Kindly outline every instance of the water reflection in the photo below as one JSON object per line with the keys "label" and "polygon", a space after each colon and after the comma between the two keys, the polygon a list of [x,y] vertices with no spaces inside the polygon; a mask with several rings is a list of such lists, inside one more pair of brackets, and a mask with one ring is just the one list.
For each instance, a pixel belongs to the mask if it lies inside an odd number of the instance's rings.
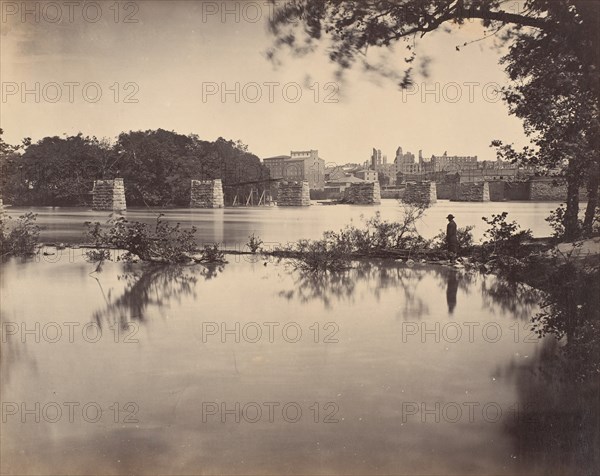
{"label": "water reflection", "polygon": [[101,278],[102,268],[97,268],[90,276],[95,279],[106,302],[106,308],[94,311],[92,318],[102,330],[104,324],[110,325],[119,324],[122,329],[126,329],[131,321],[145,321],[148,308],[153,307],[160,309],[168,305],[173,301],[180,302],[183,296],[190,296],[197,299],[197,290],[196,285],[199,279],[209,280],[215,278],[224,268],[223,264],[196,265],[190,266],[175,266],[126,264],[123,274],[118,275],[118,280],[125,282],[125,289],[119,297],[113,299],[112,292],[105,293]]}
{"label": "water reflection", "polygon": [[[427,277],[432,274],[432,269],[416,268],[383,262],[371,261],[356,261],[351,269],[321,273],[314,273],[309,271],[297,270],[293,273],[294,279],[292,288],[280,291],[277,295],[290,301],[306,304],[312,301],[321,301],[326,309],[331,309],[334,303],[345,301],[351,303],[355,302],[356,297],[355,290],[359,287],[376,300],[380,301],[382,294],[391,288],[395,289],[402,294],[403,307],[401,313],[403,317],[412,319],[419,318],[428,311],[428,306],[416,291],[417,286]],[[439,278],[440,274],[433,272]]]}
{"label": "water reflection", "polygon": [[448,312],[451,316],[453,313],[457,303],[457,297],[458,285],[459,281],[457,272],[449,272],[448,275],[446,297],[448,308]]}
{"label": "water reflection", "polygon": [[[354,262],[351,269],[321,273],[299,270],[293,272],[294,279],[292,288],[279,291],[277,295],[289,301],[304,304],[314,301],[321,301],[326,309],[331,309],[334,303],[343,301],[351,303],[355,302],[357,288],[365,289],[377,302],[390,288],[398,291],[400,304],[398,315],[401,319],[410,320],[420,319],[430,312],[429,299],[434,299],[433,294],[424,299],[424,294],[416,289],[422,285],[445,290],[449,316],[456,310],[458,289],[468,296],[475,276],[452,268],[437,266],[409,266],[404,264],[370,260]],[[431,286],[432,277],[436,286]],[[519,305],[514,303],[515,309]]]}
{"label": "water reflection", "polygon": [[[173,472],[172,461],[181,461],[180,474],[195,474],[200,467],[214,473],[241,474],[253,467],[269,473],[299,472],[357,474],[553,474],[593,474],[598,466],[597,387],[572,383],[566,369],[553,368],[560,344],[548,338],[533,344],[509,337],[494,344],[481,339],[479,332],[474,341],[462,339],[453,344],[402,334],[404,321],[420,319],[432,329],[432,320],[448,320],[453,328],[463,320],[491,321],[495,314],[503,314],[502,325],[523,324],[514,318],[537,312],[528,288],[510,287],[494,278],[445,267],[369,261],[355,262],[354,268],[338,273],[284,272],[284,265],[242,262],[221,266],[159,267],[110,263],[89,277],[90,263],[29,263],[4,269],[2,320],[25,321],[30,329],[38,319],[94,319],[100,326],[145,321],[138,344],[113,343],[112,333],[95,345],[76,336],[76,343],[38,344],[20,348],[18,335],[1,348],[3,396],[6,401],[48,400],[48,390],[57,391],[59,401],[138,402],[141,422],[136,429],[107,421],[102,425],[21,425],[15,416],[7,431],[7,473],[32,474],[36,468],[57,474],[83,474],[104,463],[113,473],[129,468],[140,474]],[[211,425],[202,421],[200,402],[336,402],[341,420],[335,425],[315,425],[312,414],[294,426],[284,421],[223,424],[217,416]],[[416,415],[404,425],[401,412],[404,403],[459,402],[497,402],[502,409],[517,408],[517,417],[497,422],[421,423]],[[227,329],[265,322],[277,323],[272,343],[266,334],[258,343],[229,336],[201,334],[205,322],[227,323]],[[337,343],[324,343],[323,332],[315,339],[313,318],[338,323]],[[304,330],[303,338],[294,344],[283,338],[282,326],[293,321]],[[40,299],[25,299],[18,289],[37,289]],[[156,319],[158,312],[168,307],[172,319]],[[41,455],[38,463],[30,461],[32,454]]]}
{"label": "water reflection", "polygon": [[505,370],[506,377],[515,384],[517,392],[517,400],[512,417],[506,420],[504,430],[511,438],[517,463],[531,469],[537,474],[584,474],[589,475],[600,474],[600,414],[599,407],[600,383],[597,378],[582,382],[575,381],[566,366],[556,365],[561,353],[561,345],[554,339],[543,340],[534,355],[518,364],[512,362]]}
{"label": "water reflection", "polygon": [[533,316],[539,304],[541,296],[541,292],[522,283],[509,282],[495,276],[486,276],[482,279],[481,288],[481,293],[483,300],[484,306],[491,311],[498,307],[505,314],[512,315],[521,320],[530,320]]}

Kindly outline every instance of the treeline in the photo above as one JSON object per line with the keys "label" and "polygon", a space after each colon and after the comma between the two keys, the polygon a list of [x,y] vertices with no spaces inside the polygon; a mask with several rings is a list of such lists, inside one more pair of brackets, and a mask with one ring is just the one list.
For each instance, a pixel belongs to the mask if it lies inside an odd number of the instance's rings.
{"label": "treeline", "polygon": [[93,180],[120,177],[125,179],[127,205],[140,206],[189,206],[191,179],[222,179],[224,185],[267,179],[269,175],[268,169],[262,165],[259,158],[249,152],[244,144],[220,138],[213,142],[202,140],[195,134],[184,135],[162,129],[121,133],[115,142],[82,135],[59,137],[46,137],[35,143],[26,138],[20,146],[13,146],[3,142],[0,134],[1,195],[5,203],[22,206],[90,206],[92,197]]}

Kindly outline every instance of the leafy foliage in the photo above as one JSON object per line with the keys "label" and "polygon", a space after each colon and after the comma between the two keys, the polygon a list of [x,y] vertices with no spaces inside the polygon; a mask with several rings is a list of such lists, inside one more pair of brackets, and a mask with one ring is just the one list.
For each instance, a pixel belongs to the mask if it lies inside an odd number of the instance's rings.
{"label": "leafy foliage", "polygon": [[298,241],[293,250],[299,257],[293,260],[294,267],[306,271],[314,272],[337,271],[350,267],[350,260],[348,255],[338,248],[331,242],[325,239],[321,240],[307,240],[303,239]]}
{"label": "leafy foliage", "polygon": [[263,240],[256,236],[255,237],[255,233],[254,233],[248,237],[248,240],[247,245],[251,252],[255,253],[260,249],[262,244],[263,244]]}
{"label": "leafy foliage", "polygon": [[36,223],[37,215],[30,212],[20,216],[16,221],[0,212],[0,252],[2,256],[24,256],[34,254],[38,243],[40,227]]}
{"label": "leafy foliage", "polygon": [[87,250],[85,254],[87,261],[92,262],[102,262],[110,259],[110,251],[106,249],[90,249],[92,250]]}
{"label": "leafy foliage", "polygon": [[324,233],[324,240],[346,253],[367,253],[380,250],[413,250],[426,247],[427,243],[417,231],[416,225],[425,212],[426,207],[405,204],[402,218],[398,221],[383,220],[379,211],[372,217],[363,221],[364,226],[359,228],[354,225],[348,225],[338,232],[330,231]]}
{"label": "leafy foliage", "polygon": [[210,245],[204,245],[201,255],[200,262],[207,263],[226,263],[225,257],[223,252],[219,248],[217,243]]}
{"label": "leafy foliage", "polygon": [[[474,244],[472,231],[475,227],[470,225],[465,227],[459,228],[457,230],[457,234],[458,244],[459,250],[468,251],[472,249]],[[431,248],[438,250],[443,250],[447,248],[446,231],[440,230],[438,234],[431,240]]]}
{"label": "leafy foliage", "polygon": [[142,222],[130,222],[124,217],[113,218],[107,222],[108,228],[104,229],[100,222],[86,222],[87,236],[96,246],[107,247],[112,247],[126,251],[125,255],[121,256],[120,259],[131,260],[137,257],[144,261],[154,261],[172,263],[182,263],[190,260],[190,254],[194,252],[196,246],[194,236],[197,230],[194,226],[189,230],[182,230],[179,223],[173,226],[160,218],[164,215],[160,213],[153,228]]}
{"label": "leafy foliage", "polygon": [[325,232],[321,240],[300,240],[296,243],[280,251],[293,255],[296,267],[310,271],[340,270],[348,267],[352,257],[370,255],[382,251],[411,251],[424,250],[428,245],[428,241],[419,235],[416,228],[416,223],[423,215],[425,208],[421,206],[405,205],[403,217],[399,222],[383,220],[379,212],[372,217],[363,221],[363,227],[348,225],[338,232],[330,231]]}
{"label": "leafy foliage", "polygon": [[[224,185],[268,178],[268,171],[256,156],[248,152],[244,144],[220,138],[213,142],[200,140],[196,135],[183,135],[160,129],[122,133],[114,144],[105,139],[84,136],[46,137],[35,143],[26,143],[22,148],[9,146],[0,141],[0,155],[3,177],[3,194],[5,201],[17,205],[90,205],[94,179],[124,178],[127,203],[131,205],[166,206],[185,206],[189,204],[191,179],[206,179],[221,178]],[[226,194],[231,192],[226,188]]]}
{"label": "leafy foliage", "polygon": [[482,217],[482,220],[491,226],[484,232],[484,236],[488,239],[483,243],[492,249],[494,253],[515,256],[522,255],[521,246],[524,241],[532,238],[531,230],[520,230],[520,226],[514,221],[508,223],[506,220],[508,213],[503,211],[501,214],[493,214],[491,218]]}

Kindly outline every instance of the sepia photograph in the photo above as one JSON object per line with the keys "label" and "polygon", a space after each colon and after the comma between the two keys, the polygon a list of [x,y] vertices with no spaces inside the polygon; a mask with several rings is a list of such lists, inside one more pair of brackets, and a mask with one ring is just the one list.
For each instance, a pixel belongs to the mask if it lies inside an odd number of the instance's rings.
{"label": "sepia photograph", "polygon": [[600,465],[600,0],[0,0],[0,475],[13,476],[246,476],[464,476],[598,476]]}

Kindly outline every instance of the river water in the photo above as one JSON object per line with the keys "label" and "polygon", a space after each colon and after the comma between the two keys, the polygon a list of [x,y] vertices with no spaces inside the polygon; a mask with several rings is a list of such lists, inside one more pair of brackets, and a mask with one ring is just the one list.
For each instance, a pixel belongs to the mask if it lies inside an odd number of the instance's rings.
{"label": "river water", "polygon": [[[352,221],[356,224],[360,224],[361,217],[370,218],[379,210],[383,219],[396,220],[402,216],[404,210],[397,200],[387,199],[377,206],[337,205],[327,206],[316,203],[309,207],[266,207],[211,209],[154,209],[132,208],[123,213],[130,220],[153,222],[158,213],[164,213],[166,219],[172,222],[180,222],[185,226],[197,225],[199,241],[206,243],[217,242],[233,247],[243,245],[248,241],[248,236],[255,232],[267,244],[284,244],[303,238],[320,238],[323,232],[329,230],[337,231]],[[418,225],[418,230],[425,238],[431,238],[447,226],[446,216],[452,212],[459,227],[470,225],[475,227],[473,233],[475,240],[481,239],[487,226],[480,218],[505,211],[509,212],[508,221],[516,220],[522,228],[530,228],[536,237],[551,236],[551,230],[544,218],[560,204],[552,202],[500,202],[470,203],[441,200],[428,209]],[[38,214],[38,223],[44,227],[40,238],[47,242],[76,243],[82,241],[83,225],[85,221],[106,221],[111,213],[94,211],[84,208],[54,207],[38,207],[28,208],[6,207],[7,214],[17,216],[28,211]]]}
{"label": "river water", "polygon": [[[495,278],[438,266],[408,266],[398,263],[360,262],[342,273],[315,275],[296,270],[289,262],[233,255],[225,266],[155,267],[109,262],[99,269],[82,258],[79,250],[67,250],[57,259],[12,259],[2,265],[2,353],[2,474],[580,474],[592,464],[593,436],[582,434],[590,410],[577,391],[539,369],[557,345],[552,337],[539,340],[530,334],[528,320],[537,309],[537,295],[525,287],[511,288]],[[283,226],[291,211],[252,210],[250,214],[273,214],[261,232]],[[249,211],[225,210],[223,223],[249,230],[247,222],[239,218]],[[316,210],[296,212],[315,218]],[[324,211],[334,217],[335,206]]]}

